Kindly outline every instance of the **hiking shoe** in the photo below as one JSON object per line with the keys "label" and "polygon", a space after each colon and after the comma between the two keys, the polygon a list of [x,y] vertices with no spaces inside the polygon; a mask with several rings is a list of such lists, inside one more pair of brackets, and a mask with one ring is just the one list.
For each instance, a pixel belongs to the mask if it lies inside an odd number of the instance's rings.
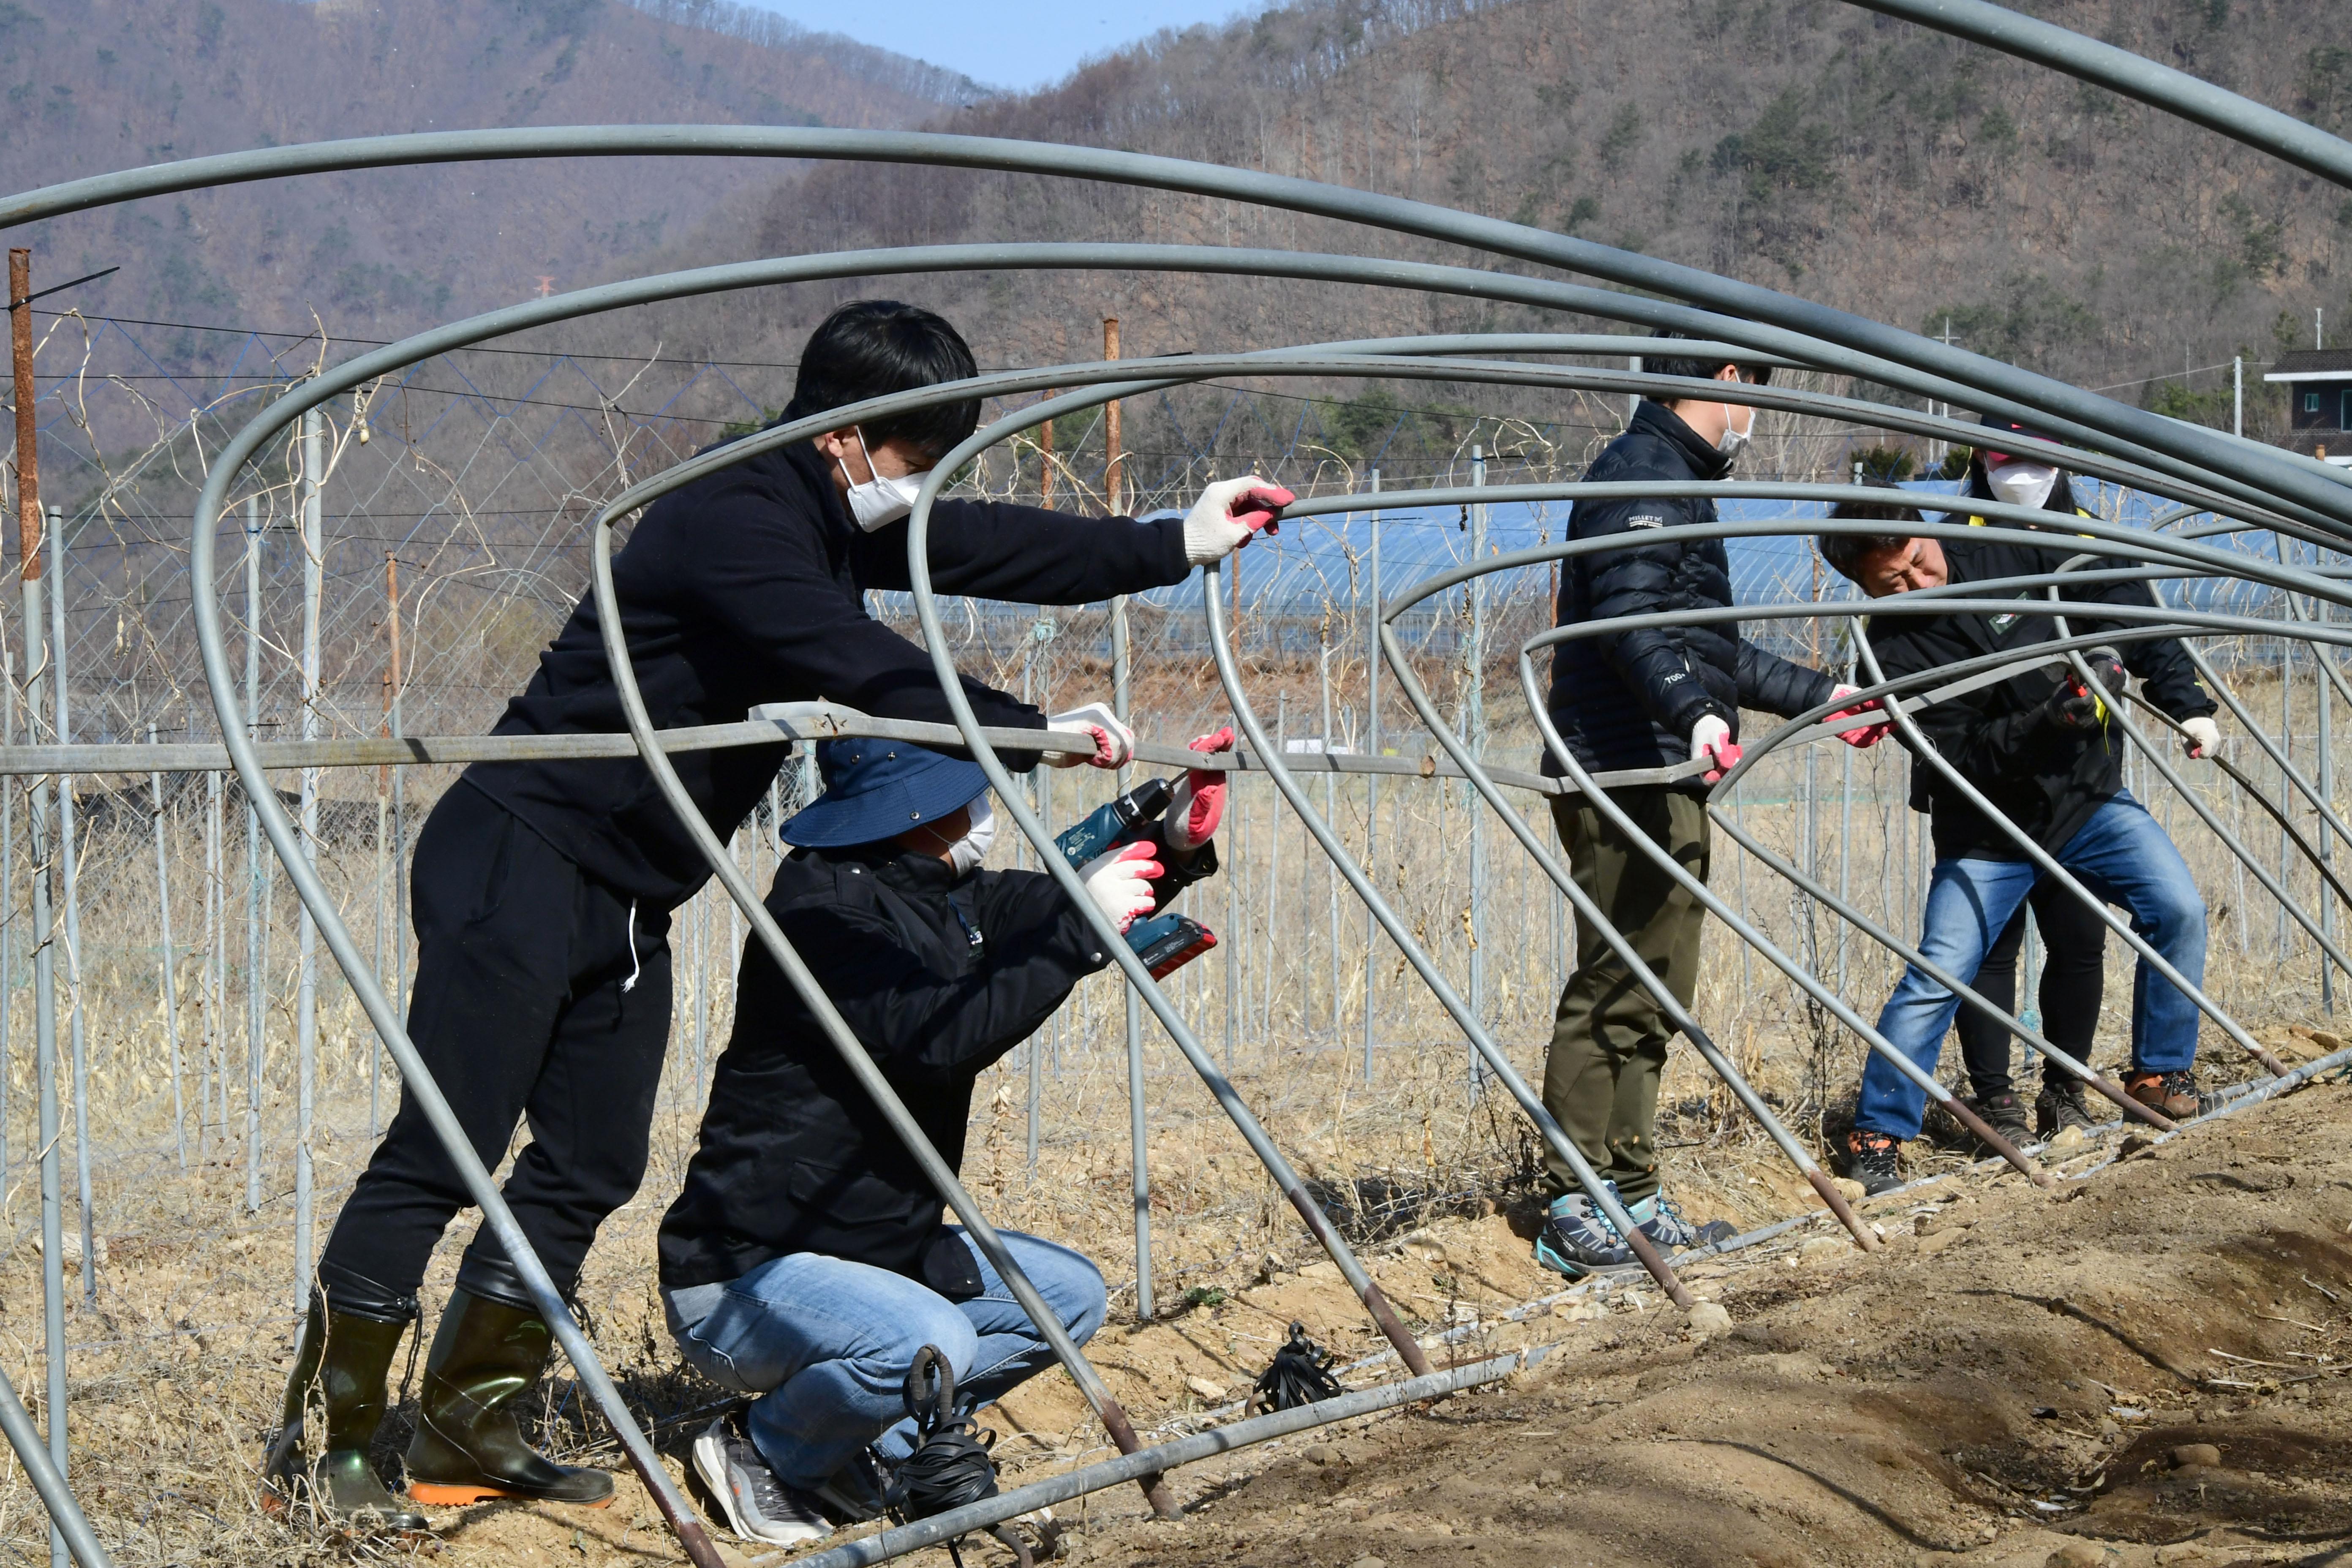
{"label": "hiking shoe", "polygon": [[2023,1145],[2033,1137],[2023,1103],[2012,1090],[1971,1098],[1964,1102],[1996,1132],[2014,1145]]}
{"label": "hiking shoe", "polygon": [[2192,1070],[2185,1068],[2164,1071],[2136,1069],[2126,1076],[2125,1089],[2134,1099],[2176,1121],[2191,1118],[2210,1110],[2219,1101],[2200,1090]]}
{"label": "hiking shoe", "polygon": [[1572,1279],[1633,1267],[1638,1261],[1616,1227],[1587,1195],[1580,1192],[1554,1198],[1533,1247],[1537,1263]]}
{"label": "hiking shoe", "polygon": [[1662,1191],[1628,1205],[1628,1212],[1639,1228],[1663,1253],[1710,1246],[1737,1235],[1735,1227],[1718,1219],[1703,1226],[1694,1226]]}
{"label": "hiking shoe", "polygon": [[2085,1100],[2082,1081],[2069,1077],[2059,1077],[2043,1085],[2034,1103],[2036,1134],[2047,1141],[2070,1129],[2087,1133],[2096,1125]]}
{"label": "hiking shoe", "polygon": [[1900,1143],[1889,1135],[1856,1128],[1848,1134],[1846,1162],[1848,1177],[1863,1184],[1866,1196],[1874,1196],[1902,1184],[1898,1165]]}
{"label": "hiking shoe", "polygon": [[818,1540],[831,1533],[834,1528],[814,1498],[781,1481],[738,1425],[727,1416],[713,1422],[692,1444],[693,1466],[723,1511],[730,1528],[740,1539],[789,1547]]}

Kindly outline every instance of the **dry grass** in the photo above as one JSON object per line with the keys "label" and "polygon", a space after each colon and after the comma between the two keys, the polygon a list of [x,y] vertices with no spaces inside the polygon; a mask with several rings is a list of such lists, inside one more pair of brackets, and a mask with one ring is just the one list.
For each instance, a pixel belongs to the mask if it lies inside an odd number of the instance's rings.
{"label": "dry grass", "polygon": [[[358,1550],[260,1510],[255,1472],[296,1328],[291,1183],[294,937],[289,894],[277,892],[269,946],[259,1210],[246,1205],[242,813],[228,813],[227,994],[207,1000],[204,795],[181,795],[167,823],[191,1169],[179,1170],[161,1020],[153,847],[143,821],[100,816],[84,845],[82,984],[96,1228],[105,1246],[94,1304],[68,1281],[73,1481],[121,1563],[299,1563]],[[1343,889],[1335,943],[1328,876],[1293,820],[1276,821],[1263,781],[1242,788],[1226,841],[1239,927],[1217,882],[1192,896],[1224,946],[1182,973],[1170,993],[1285,1150],[1328,1192],[1369,1200],[1350,1228],[1366,1239],[1444,1214],[1523,1205],[1536,1163],[1532,1137],[1496,1088],[1472,1096],[1461,1037],[1383,939],[1372,943],[1373,1078],[1362,1072],[1365,918]],[[1038,1150],[1028,1159],[1029,1058],[1020,1051],[982,1079],[966,1176],[998,1223],[1075,1241],[1101,1262],[1123,1313],[1134,1311],[1123,1015],[1115,981],[1094,978],[1039,1041]],[[663,1441],[683,1440],[720,1396],[677,1365],[661,1332],[651,1266],[653,1231],[690,1151],[703,1066],[724,1039],[735,931],[728,911],[706,902],[680,912],[678,1024],[644,1193],[606,1227],[583,1286],[597,1342]],[[1155,1288],[1164,1313],[1196,1288],[1239,1290],[1273,1253],[1296,1266],[1309,1243],[1181,1059],[1146,1022]],[[1742,811],[1752,832],[1838,880],[1840,843],[1856,901],[1902,930],[1916,929],[1916,820],[1900,807],[1905,764],[1894,750],[1817,752],[1810,810],[1801,759],[1757,777]],[[1858,1046],[1799,1003],[1790,985],[1719,930],[1711,933],[1696,1012],[1802,1136],[1832,1120],[1858,1067]],[[1536,1077],[1570,933],[1540,876],[1489,822],[1480,982],[1487,1017],[1524,1074]],[[1693,1054],[1676,1051],[1667,1072],[1663,1140],[1675,1186],[1691,1211],[1746,1226],[1805,1207],[1806,1196]],[[1469,989],[1468,808],[1460,785],[1383,784],[1371,864],[1407,922],[1458,986]],[[2213,839],[2160,791],[2158,808],[2189,855],[2214,907],[2210,990],[2257,1027],[2321,1021],[2315,962],[2299,931],[2281,962],[2270,910],[2239,901],[2234,873]],[[0,1320],[7,1371],[37,1412],[42,1386],[37,1185],[31,1165],[31,1018],[19,952],[8,1054],[8,1177]],[[372,1042],[330,963],[320,1010],[318,1162],[321,1229],[369,1148]],[[1841,973],[1834,923],[1719,840],[1713,884],[1818,973]],[[364,950],[375,942],[377,855],[364,800],[356,831],[329,846],[325,860]],[[611,1464],[618,1456],[567,1378],[549,1382],[543,1416],[557,1448]],[[18,1559],[37,1554],[45,1526],[29,1489],[14,1470],[0,1493],[0,1542]],[[643,1500],[598,1522],[592,1556],[667,1552]],[[1867,1016],[1893,981],[1893,964],[1856,937],[1843,950],[1844,994]],[[2099,1058],[2118,1060],[2128,1016],[2127,965],[2116,942]],[[518,1544],[486,1524],[449,1542],[450,1561],[516,1561]],[[1107,781],[1056,774],[1051,816],[1063,824],[1098,797]],[[1365,787],[1335,785],[1335,818],[1351,845],[1364,842]],[[1181,1384],[1139,1390],[1139,1416],[1183,1404]],[[1494,737],[1496,755],[1530,761],[1533,737],[1519,726]],[[467,1231],[446,1244],[425,1293],[437,1302]],[[1190,733],[1180,691],[1153,733]],[[2210,1028],[2209,1063],[2224,1077],[2237,1069]],[[69,1121],[64,1156],[70,1230],[75,1156]]]}

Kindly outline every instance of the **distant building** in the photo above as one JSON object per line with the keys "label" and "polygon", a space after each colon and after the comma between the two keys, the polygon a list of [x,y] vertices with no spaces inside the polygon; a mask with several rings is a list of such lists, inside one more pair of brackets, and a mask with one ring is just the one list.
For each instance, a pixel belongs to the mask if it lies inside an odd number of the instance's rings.
{"label": "distant building", "polygon": [[2318,456],[2336,465],[2352,467],[2352,349],[2290,351],[2282,354],[2263,379],[2284,385],[2289,399],[2290,428],[2284,446],[2305,456]]}

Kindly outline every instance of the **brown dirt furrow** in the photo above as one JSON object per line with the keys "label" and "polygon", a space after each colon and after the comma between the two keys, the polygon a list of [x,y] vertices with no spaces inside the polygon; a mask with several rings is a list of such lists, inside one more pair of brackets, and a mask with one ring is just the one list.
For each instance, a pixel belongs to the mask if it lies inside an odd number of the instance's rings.
{"label": "brown dirt furrow", "polygon": [[2352,1358],[2352,1093],[2330,1087],[2198,1131],[2045,1195],[2012,1177],[1950,1183],[1872,1211],[1892,1244],[1875,1259],[1842,1247],[1783,1247],[1747,1258],[1705,1286],[1730,1312],[1730,1331],[1699,1340],[1670,1309],[1621,1310],[1587,1322],[1537,1320],[1533,1337],[1564,1344],[1510,1384],[1247,1459],[1220,1479],[1194,1473],[1192,1518],[1181,1527],[1097,1516],[1080,1552],[1168,1568],[1243,1562],[1300,1568],[1446,1560],[1504,1568],[1570,1568],[1577,1564],[2223,1563],[2352,1562],[2352,1405],[2344,1374]]}

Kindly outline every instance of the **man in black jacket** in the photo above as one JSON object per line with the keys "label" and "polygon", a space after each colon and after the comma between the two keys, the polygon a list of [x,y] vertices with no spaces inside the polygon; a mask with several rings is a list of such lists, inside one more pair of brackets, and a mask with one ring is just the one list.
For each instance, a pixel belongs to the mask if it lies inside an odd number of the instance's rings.
{"label": "man in black jacket", "polygon": [[[1654,626],[1563,642],[1556,649],[1548,710],[1580,766],[1595,773],[1708,763],[1708,771],[1670,783],[1620,787],[1609,793],[1648,838],[1699,879],[1708,873],[1705,787],[1738,759],[1738,718],[1742,706],[1791,716],[1847,689],[1742,640],[1735,621]],[[1546,1068],[1543,1100],[1594,1168],[1613,1185],[1643,1230],[1664,1249],[1689,1245],[1696,1234],[1661,1195],[1654,1149],[1656,1095],[1672,1029],[1659,1005],[1591,926],[1579,920],[1577,968],[1562,992]],[[1715,521],[1712,499],[1660,497],[1576,502],[1566,531],[1571,541],[1622,536],[1623,544],[1568,559],[1561,576],[1559,625],[1725,607],[1733,603],[1727,551],[1721,541],[1644,541],[1646,531]],[[1557,797],[1552,809],[1574,879],[1685,1006],[1696,989],[1704,909],[1580,795]],[[1753,405],[1694,398],[1641,403],[1625,433],[1609,445],[1584,477],[1592,483],[1717,480],[1727,475],[1757,417]],[[1535,1247],[1538,1260],[1571,1276],[1631,1263],[1633,1256],[1557,1156],[1547,1159],[1554,1203]],[[1644,364],[1659,374],[1731,383],[1763,383],[1769,368],[1676,355],[1673,348]],[[1852,744],[1870,744],[1884,731],[1865,726],[1847,734]],[[1547,755],[1546,773],[1566,772]]]}
{"label": "man in black jacket", "polygon": [[[2147,583],[2084,583],[2063,590],[2070,635],[2118,634],[2118,644],[2084,656],[2098,682],[2095,690],[2058,659],[2026,664],[2008,679],[1916,710],[1917,726],[1936,752],[1988,800],[2010,826],[1991,819],[1937,769],[1915,758],[1916,775],[1925,779],[1936,856],[1918,948],[1941,968],[1968,980],[2042,875],[2016,841],[2021,832],[2095,894],[2128,910],[2135,931],[2191,984],[2201,986],[2205,952],[2205,906],[2179,851],[2152,816],[2122,787],[2123,738],[2109,726],[2107,705],[2135,674],[2148,703],[2181,722],[2192,758],[2219,752],[2216,706],[2177,640],[2127,637],[2130,625],[2097,616],[2100,605],[2153,605]],[[1875,599],[1925,588],[2049,575],[2080,553],[2062,543],[2042,548],[2003,542],[1823,534],[1822,556]],[[2056,637],[2053,616],[2021,610],[2009,615],[1876,616],[1862,626],[1887,679],[1920,675],[1961,660],[2036,646]],[[2193,1072],[2200,1014],[2186,994],[2142,962],[2135,973],[2130,1094],[2173,1118],[2196,1114],[2201,1104]],[[1849,1154],[1850,1173],[1875,1192],[1896,1183],[1898,1144],[1918,1135],[1925,1100],[1918,1088],[1874,1056],[1866,1063]],[[1953,993],[1909,965],[1877,1020],[1880,1034],[1931,1072],[1958,1004]],[[1991,597],[2045,601],[2041,587],[1988,588]]]}
{"label": "man in black jacket", "polygon": [[[659,1232],[660,1277],[669,1324],[688,1361],[728,1388],[756,1396],[742,1420],[715,1423],[695,1445],[696,1465],[741,1537],[782,1545],[815,1539],[838,1517],[870,1517],[877,1489],[866,1450],[894,1464],[914,1446],[899,1390],[918,1352],[928,1344],[945,1353],[966,1408],[994,1399],[1053,1362],[1048,1345],[961,1227],[944,1223],[940,1197],[755,937],[744,951],[733,1037],[717,1064],[698,1150]],[[975,1079],[1045,1022],[1078,981],[1108,963],[1096,931],[1046,874],[976,869],[984,845],[986,780],[977,766],[899,742],[856,741],[820,746],[826,792],[782,830],[796,849],[778,871],[765,905],[945,1161],[960,1166]],[[1036,1237],[1005,1231],[1004,1242],[1077,1342],[1100,1327],[1106,1300],[1102,1278],[1079,1254]],[[1171,883],[1164,824],[1153,840],[1104,855],[1080,870],[1091,899],[1119,927],[1153,910]],[[1197,855],[1216,824],[1188,821]]]}
{"label": "man in black jacket", "polygon": [[[669,913],[699,889],[709,870],[640,762],[624,759],[477,763],[437,803],[417,842],[412,889],[419,961],[408,1031],[486,1165],[496,1167],[525,1116],[532,1132],[504,1186],[505,1200],[560,1290],[569,1296],[599,1225],[640,1183],[670,1019]],[[627,645],[653,724],[662,729],[738,721],[760,703],[825,698],[889,718],[947,722],[951,717],[925,652],[866,615],[866,591],[908,587],[906,517],[921,475],[977,426],[977,400],[833,430],[722,469],[671,494],[647,510],[612,566]],[[388,1371],[434,1246],[468,1195],[416,1104],[405,1098],[326,1244],[268,1470],[331,1515],[421,1530],[425,1516],[386,1492],[367,1459]],[[456,1504],[494,1495],[601,1505],[613,1490],[609,1474],[555,1467],[521,1442],[512,1413],[544,1368],[552,1338],[496,1238],[483,1229],[467,1250],[428,1357],[407,1467],[415,1500]],[[1267,527],[1289,493],[1252,479],[1214,483],[1183,520],[1086,519],[1020,506],[941,500],[930,517],[929,565],[940,592],[1046,604],[1085,603],[1174,583]],[[971,350],[934,313],[884,300],[840,308],[815,331],[803,353],[786,421],[974,374]],[[583,597],[495,731],[530,736],[625,731],[591,597]],[[673,754],[672,763],[711,829],[728,838],[766,789],[787,750],[782,744]],[[1037,709],[967,679],[964,689],[983,725],[1045,728]],[[1129,738],[1099,705],[1055,721],[1093,738],[1096,766],[1123,763]],[[305,1411],[323,1404],[321,1456],[302,1461]]]}

